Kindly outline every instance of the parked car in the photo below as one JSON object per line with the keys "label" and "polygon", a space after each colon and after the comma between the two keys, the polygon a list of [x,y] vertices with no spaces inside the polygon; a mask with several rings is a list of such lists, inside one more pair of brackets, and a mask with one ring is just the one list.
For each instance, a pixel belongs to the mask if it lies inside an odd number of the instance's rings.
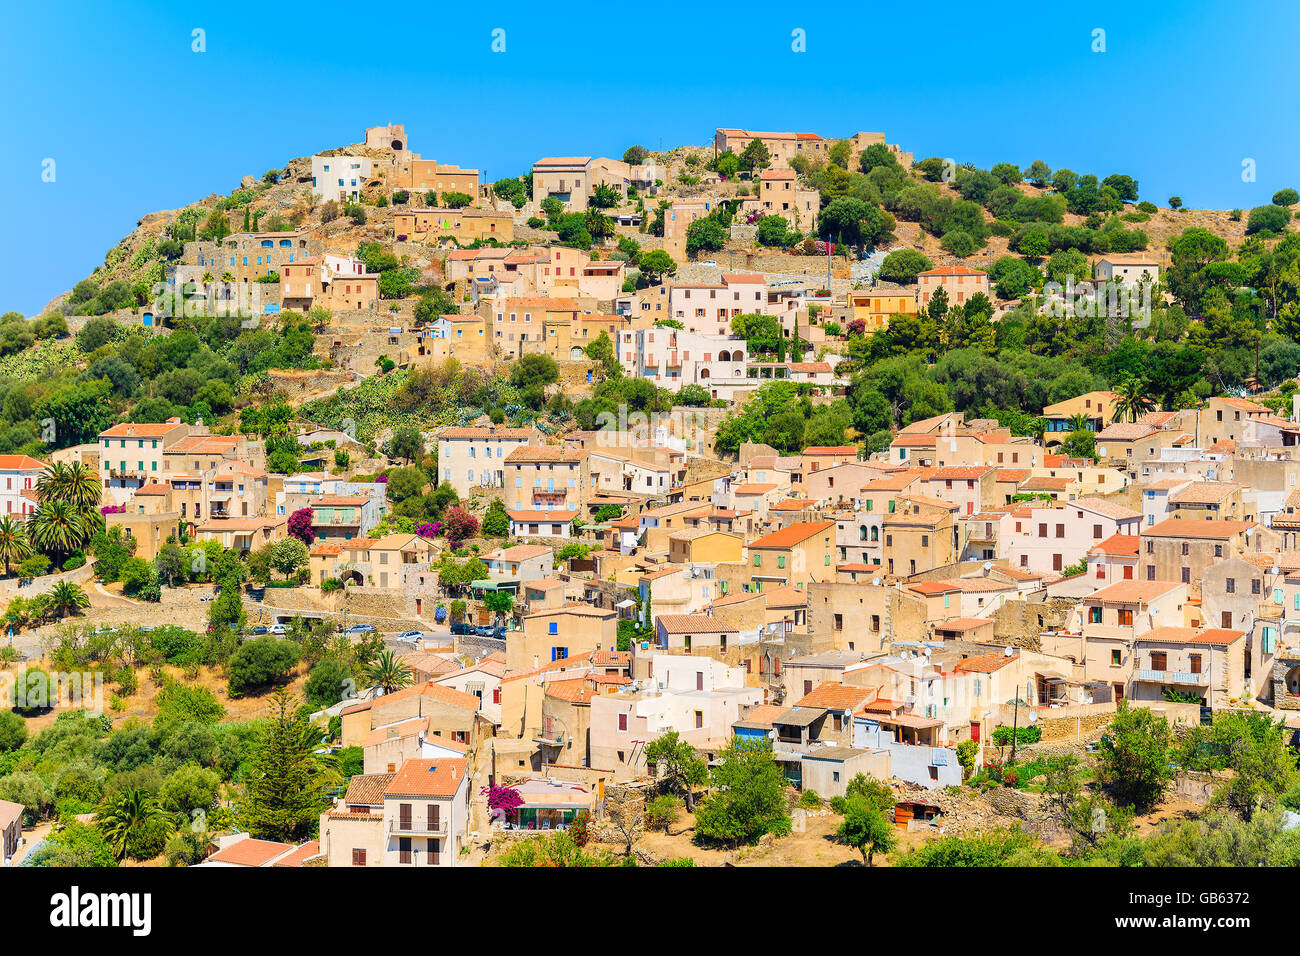
{"label": "parked car", "polygon": [[450,629],[452,635],[462,635],[474,633],[472,626],[465,622],[452,622]]}
{"label": "parked car", "polygon": [[252,635],[263,635],[268,633],[268,626],[261,624],[252,626],[248,629],[248,633]]}
{"label": "parked car", "polygon": [[418,630],[409,630],[398,635],[397,640],[405,642],[418,643],[422,641],[424,637],[423,632]]}
{"label": "parked car", "polygon": [[345,629],[344,634],[358,634],[373,633],[375,629],[374,625],[368,624],[356,624]]}
{"label": "parked car", "polygon": [[281,623],[277,623],[272,625],[267,629],[267,633],[274,635],[285,635],[287,632],[287,626]]}

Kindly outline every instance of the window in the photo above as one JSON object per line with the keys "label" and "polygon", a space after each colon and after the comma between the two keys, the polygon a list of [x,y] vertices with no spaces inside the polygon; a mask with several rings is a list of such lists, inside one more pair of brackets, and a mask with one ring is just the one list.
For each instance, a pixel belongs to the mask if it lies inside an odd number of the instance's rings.
{"label": "window", "polygon": [[366,866],[366,850],[363,848],[353,848],[352,853],[352,866]]}
{"label": "window", "polygon": [[618,730],[621,732],[626,732],[628,727],[627,713],[620,713],[618,716]]}
{"label": "window", "polygon": [[558,634],[558,622],[550,622],[548,626],[548,633],[552,635]]}
{"label": "window", "polygon": [[1102,619],[1103,609],[1099,606],[1089,607],[1089,623],[1098,624],[1102,623]]}
{"label": "window", "polygon": [[1226,592],[1230,594],[1235,593],[1235,578],[1227,578],[1225,581]]}
{"label": "window", "polygon": [[1111,654],[1111,662],[1112,666],[1119,666],[1121,663],[1121,651],[1118,649],[1112,649]]}
{"label": "window", "polygon": [[1118,622],[1120,626],[1132,626],[1133,622],[1133,611],[1130,609],[1118,609]]}
{"label": "window", "polygon": [[552,661],[563,660],[568,658],[568,651],[567,647],[552,647]]}
{"label": "window", "polygon": [[1153,651],[1150,656],[1151,658],[1151,669],[1157,671],[1165,671],[1167,668],[1167,656],[1166,652],[1160,651]]}
{"label": "window", "polygon": [[1202,654],[1189,654],[1189,671],[1193,674],[1198,674],[1202,673]]}

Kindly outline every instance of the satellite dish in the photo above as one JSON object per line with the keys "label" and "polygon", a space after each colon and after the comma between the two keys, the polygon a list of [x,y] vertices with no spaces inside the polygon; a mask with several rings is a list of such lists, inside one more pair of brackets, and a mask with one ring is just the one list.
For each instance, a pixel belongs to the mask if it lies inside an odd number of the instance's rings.
{"label": "satellite dish", "polygon": [[879,586],[882,580],[878,577],[874,577],[872,580],[873,586]]}
{"label": "satellite dish", "polygon": [[1037,722],[1038,718],[1038,714],[1030,710],[1028,716],[1028,722],[1033,723]]}
{"label": "satellite dish", "polygon": [[991,570],[993,566],[991,562],[987,561],[983,564],[983,570],[987,572]]}

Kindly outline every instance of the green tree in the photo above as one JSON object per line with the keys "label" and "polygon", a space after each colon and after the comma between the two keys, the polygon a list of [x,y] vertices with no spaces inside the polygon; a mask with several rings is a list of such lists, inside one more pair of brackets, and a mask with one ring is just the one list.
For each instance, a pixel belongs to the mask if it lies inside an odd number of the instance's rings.
{"label": "green tree", "polygon": [[1034,160],[1030,165],[1023,170],[1024,177],[1027,181],[1040,188],[1046,185],[1050,180],[1052,171],[1048,165],[1042,160]]}
{"label": "green tree", "polygon": [[1224,711],[1216,714],[1212,724],[1194,726],[1180,744],[1180,764],[1188,769],[1232,772],[1213,800],[1247,820],[1260,808],[1268,809],[1300,785],[1300,774],[1297,770],[1295,753],[1287,744],[1288,732],[1283,720],[1273,721],[1268,715],[1239,711]]}
{"label": "green tree", "polygon": [[670,788],[683,794],[688,812],[693,812],[695,788],[703,785],[708,779],[707,765],[692,745],[682,739],[675,729],[658,737],[645,747],[645,756],[648,763],[653,763],[660,778]]}
{"label": "green tree", "polygon": [[6,515],[0,518],[0,561],[3,561],[5,577],[9,576],[11,563],[21,562],[32,555],[33,551],[27,537],[26,530],[22,524],[11,516]]}
{"label": "green tree", "polygon": [[1147,382],[1139,376],[1129,376],[1114,387],[1118,397],[1114,404],[1114,422],[1126,421],[1135,422],[1143,415],[1154,409],[1155,403],[1150,395]]}
{"label": "green tree", "polygon": [[884,257],[878,275],[881,280],[906,285],[916,283],[918,273],[934,268],[932,262],[921,252],[909,249],[893,251]]}
{"label": "green tree", "polygon": [[367,670],[367,676],[373,686],[380,687],[385,695],[412,685],[414,679],[412,669],[391,650],[385,650],[379,654]]}
{"label": "green tree", "polygon": [[719,763],[712,771],[714,790],[701,805],[696,815],[696,839],[729,845],[752,844],[765,834],[783,835],[789,833],[790,819],[786,804],[784,775],[773,758],[770,741],[744,741],[735,737],[718,756]]}
{"label": "green tree", "polygon": [[26,722],[20,715],[11,710],[0,710],[0,754],[16,750],[23,745],[27,738]]}
{"label": "green tree", "polygon": [[270,546],[269,563],[273,569],[285,575],[287,579],[293,576],[299,569],[307,566],[309,559],[309,552],[306,544],[296,537],[286,537],[275,542]]}
{"label": "green tree", "polygon": [[264,635],[242,643],[231,656],[227,665],[229,690],[232,696],[240,696],[247,692],[285,679],[300,660],[300,648],[292,641],[279,639],[272,635]]}
{"label": "green tree", "polygon": [[728,231],[716,217],[709,216],[692,221],[687,229],[686,250],[688,254],[693,255],[701,251],[717,251],[724,248],[728,237]]}
{"label": "green tree", "polygon": [[864,866],[871,866],[875,852],[889,853],[897,846],[897,839],[895,827],[882,811],[863,797],[854,796],[846,798],[843,821],[835,834],[836,842],[856,849],[862,854]]}
{"label": "green tree", "polygon": [[480,533],[485,537],[507,537],[510,529],[510,519],[503,502],[499,499],[493,498],[481,523]]}
{"label": "green tree", "polygon": [[76,584],[66,581],[59,581],[44,595],[48,600],[48,611],[50,616],[60,618],[78,613],[80,610],[90,606],[90,600],[83,588]]}
{"label": "green tree", "polygon": [[1166,719],[1147,708],[1131,706],[1127,700],[1120,700],[1114,718],[1100,744],[1100,777],[1114,795],[1117,802],[1141,812],[1150,809],[1161,800],[1166,783],[1171,779],[1172,732]]}
{"label": "green tree", "polygon": [[353,680],[353,673],[340,659],[331,656],[323,658],[314,665],[304,686],[304,696],[311,706],[322,709],[333,705],[343,699]]}
{"label": "green tree", "polygon": [[499,626],[514,608],[514,596],[510,591],[498,589],[486,593],[483,598],[483,604],[485,609],[494,614]]}
{"label": "green tree", "polygon": [[119,791],[98,810],[95,822],[118,860],[130,856],[135,859],[148,859],[159,854],[174,828],[174,818],[154,795],[141,788],[133,788]]}
{"label": "green tree", "polygon": [[649,284],[657,284],[662,281],[663,277],[674,274],[677,270],[677,264],[667,252],[661,249],[654,249],[646,252],[641,256],[638,265],[642,275]]}
{"label": "green tree", "polygon": [[751,173],[769,167],[771,158],[770,152],[762,141],[755,138],[746,145],[738,157],[740,168]]}
{"label": "green tree", "polygon": [[38,867],[79,868],[93,867],[97,868],[116,867],[118,858],[100,830],[88,824],[73,822],[50,834],[31,852],[26,861],[28,865]]}
{"label": "green tree", "polygon": [[322,733],[311,726],[304,711],[293,706],[295,700],[287,693],[279,690],[272,699],[272,715],[252,745],[240,818],[250,833],[259,838],[287,842],[300,840],[310,833],[327,803],[325,787],[334,776],[317,752]]}
{"label": "green tree", "polygon": [[1267,205],[1253,208],[1248,215],[1246,230],[1247,235],[1262,233],[1267,235],[1284,232],[1291,217],[1290,210],[1284,206],[1278,205]]}

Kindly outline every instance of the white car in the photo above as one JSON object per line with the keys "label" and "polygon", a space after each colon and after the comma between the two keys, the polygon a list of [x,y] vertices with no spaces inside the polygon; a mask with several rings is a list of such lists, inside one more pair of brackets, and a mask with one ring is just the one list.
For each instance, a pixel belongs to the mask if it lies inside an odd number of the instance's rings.
{"label": "white car", "polygon": [[419,643],[423,641],[424,635],[422,631],[416,630],[409,630],[398,635],[397,640],[402,642]]}
{"label": "white car", "polygon": [[287,626],[281,623],[272,624],[268,629],[268,634],[284,636],[287,632]]}

